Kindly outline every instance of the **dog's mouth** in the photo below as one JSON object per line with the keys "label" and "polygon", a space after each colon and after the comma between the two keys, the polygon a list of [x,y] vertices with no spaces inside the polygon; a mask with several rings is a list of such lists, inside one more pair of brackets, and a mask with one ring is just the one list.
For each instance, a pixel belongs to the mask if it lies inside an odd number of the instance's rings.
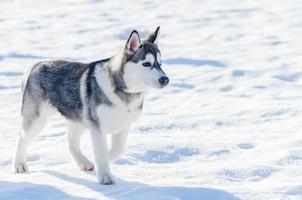
{"label": "dog's mouth", "polygon": [[160,85],[160,89],[161,89],[165,88],[168,84],[164,85]]}
{"label": "dog's mouth", "polygon": [[154,88],[158,89],[162,89],[166,87],[168,85],[161,85],[159,84],[155,87]]}
{"label": "dog's mouth", "polygon": [[164,84],[159,82],[160,81],[150,81],[150,82],[145,80],[143,81],[144,83],[145,84],[152,88],[157,89],[162,89],[166,87],[169,83],[169,81],[165,83]]}

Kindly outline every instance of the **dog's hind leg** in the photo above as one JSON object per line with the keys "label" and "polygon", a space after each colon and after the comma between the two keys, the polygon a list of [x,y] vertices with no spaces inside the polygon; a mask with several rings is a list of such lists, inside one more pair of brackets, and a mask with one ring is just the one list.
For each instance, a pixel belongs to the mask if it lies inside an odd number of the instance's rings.
{"label": "dog's hind leg", "polygon": [[68,120],[66,122],[68,138],[68,144],[70,152],[73,158],[80,169],[86,171],[90,171],[94,170],[94,166],[93,163],[88,160],[83,154],[80,148],[80,141],[83,131],[84,133],[84,128],[81,124]]}
{"label": "dog's hind leg", "polygon": [[28,171],[28,168],[26,162],[27,154],[27,150],[28,144],[34,137],[40,133],[46,124],[48,116],[48,114],[40,107],[45,107],[40,105],[39,105],[32,102],[28,104],[27,104],[25,108],[22,110],[22,129],[19,135],[17,140],[17,144],[15,154],[13,160],[13,171],[16,173],[22,173]]}

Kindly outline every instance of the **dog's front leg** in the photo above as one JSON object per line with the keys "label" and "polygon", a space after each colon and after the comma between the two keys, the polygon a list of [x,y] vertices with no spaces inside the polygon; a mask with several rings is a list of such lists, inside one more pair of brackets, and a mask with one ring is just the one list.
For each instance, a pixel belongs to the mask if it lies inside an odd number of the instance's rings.
{"label": "dog's front leg", "polygon": [[101,132],[99,128],[95,127],[91,128],[91,137],[93,148],[94,155],[96,168],[96,174],[98,181],[102,184],[106,185],[110,185],[115,183],[115,181],[110,171],[108,159],[108,153],[106,135],[105,133]]}
{"label": "dog's front leg", "polygon": [[126,147],[126,143],[129,130],[129,128],[126,128],[118,134],[116,135],[112,135],[112,138],[111,147],[109,151],[109,160],[111,161],[117,159],[122,156],[124,152]]}

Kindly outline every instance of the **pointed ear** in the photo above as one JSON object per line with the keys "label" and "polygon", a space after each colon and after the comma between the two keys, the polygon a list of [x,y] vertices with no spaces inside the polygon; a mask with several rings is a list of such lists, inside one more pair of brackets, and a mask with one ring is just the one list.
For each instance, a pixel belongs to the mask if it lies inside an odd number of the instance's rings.
{"label": "pointed ear", "polygon": [[136,52],[141,45],[140,37],[137,31],[135,29],[130,35],[127,41],[126,46],[127,53],[132,54]]}
{"label": "pointed ear", "polygon": [[160,26],[158,26],[155,31],[151,34],[147,40],[148,41],[153,43],[157,45],[158,45],[158,43],[160,32]]}

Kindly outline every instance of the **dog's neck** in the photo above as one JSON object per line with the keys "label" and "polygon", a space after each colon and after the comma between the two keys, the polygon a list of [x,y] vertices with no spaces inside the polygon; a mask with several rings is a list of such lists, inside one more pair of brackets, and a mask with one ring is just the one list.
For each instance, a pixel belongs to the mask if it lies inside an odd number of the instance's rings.
{"label": "dog's neck", "polygon": [[123,75],[124,75],[124,66],[125,58],[123,55],[124,51],[120,51],[105,64],[108,70],[109,70],[109,74],[115,93],[121,98],[127,102],[130,102],[131,100],[145,95],[145,92],[127,92],[127,87],[125,83]]}
{"label": "dog's neck", "polygon": [[105,65],[107,66],[104,66],[108,69],[110,78],[112,82],[112,84],[115,89],[116,90],[127,93],[126,92],[126,87],[127,89],[123,76],[124,71],[123,68],[123,60],[122,51],[120,51],[120,52],[108,60],[108,61]]}
{"label": "dog's neck", "polygon": [[109,59],[107,63],[108,67],[111,71],[123,71],[123,68],[122,70],[125,61],[125,57],[122,55],[124,55],[124,51],[120,50],[117,54]]}

